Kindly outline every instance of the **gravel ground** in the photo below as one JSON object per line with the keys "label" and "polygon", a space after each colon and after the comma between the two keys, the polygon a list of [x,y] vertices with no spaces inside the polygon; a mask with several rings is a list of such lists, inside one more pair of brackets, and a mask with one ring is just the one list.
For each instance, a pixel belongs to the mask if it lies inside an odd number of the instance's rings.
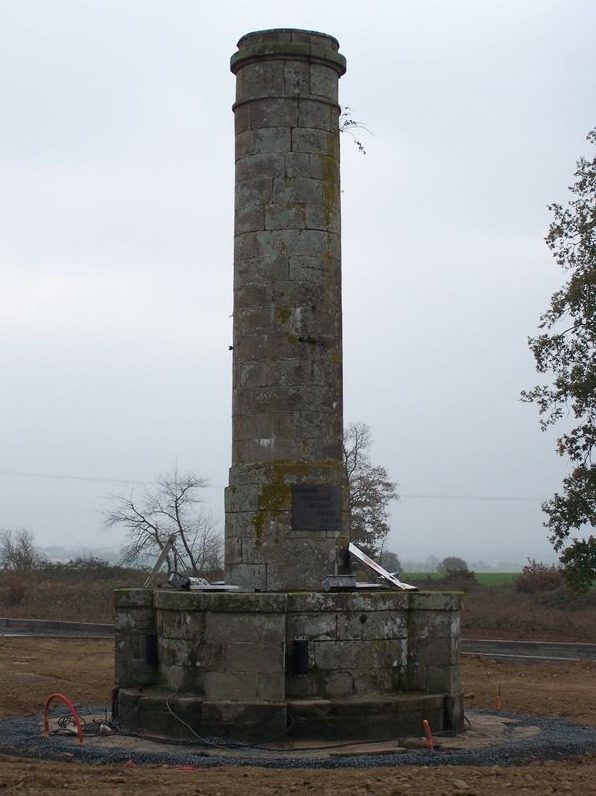
{"label": "gravel ground", "polygon": [[[226,748],[221,750],[216,739],[210,744],[168,744],[115,735],[104,737],[92,733],[91,718],[110,715],[106,708],[76,706],[82,721],[87,715],[89,724],[85,731],[85,742],[81,745],[75,735],[52,731],[49,738],[43,738],[40,716],[11,718],[0,721],[0,753],[43,760],[65,760],[74,762],[116,764],[132,761],[137,765],[154,764],[208,768],[222,766],[258,766],[262,768],[287,769],[295,768],[308,769],[374,768],[390,766],[514,766],[593,753],[596,749],[596,728],[579,726],[562,719],[535,717],[511,713],[471,710],[466,713],[471,727],[491,719],[502,722],[504,731],[487,738],[482,745],[471,748],[449,749],[449,740],[444,738],[444,749],[407,751],[401,747],[391,752],[341,753],[342,745],[322,747],[318,749],[279,751],[221,742]],[[68,716],[68,711],[53,710],[52,723],[61,715]]]}

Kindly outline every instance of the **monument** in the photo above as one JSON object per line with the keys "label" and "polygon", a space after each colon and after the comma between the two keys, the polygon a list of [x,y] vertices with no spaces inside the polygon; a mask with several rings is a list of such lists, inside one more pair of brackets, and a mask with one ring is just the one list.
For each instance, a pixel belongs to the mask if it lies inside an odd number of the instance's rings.
{"label": "monument", "polygon": [[235,215],[232,463],[226,497],[226,581],[238,590],[121,589],[116,592],[116,660],[114,712],[123,729],[171,738],[216,737],[259,743],[275,737],[279,743],[306,739],[384,739],[419,733],[425,718],[436,732],[463,729],[459,660],[460,594],[361,589],[349,573],[346,492],[342,453],[342,337],[338,80],[347,69],[335,38],[305,30],[281,29],[251,33],[241,39],[230,65],[236,77],[235,125],[236,189]]}
{"label": "monument", "polygon": [[242,38],[230,66],[236,76],[235,127],[235,190],[233,389],[233,446],[229,485],[226,494],[226,575],[232,582],[262,591],[319,590],[323,576],[347,571],[346,496],[342,448],[343,430],[340,198],[340,165],[338,79],[347,69],[335,38],[301,29],[254,32]]}

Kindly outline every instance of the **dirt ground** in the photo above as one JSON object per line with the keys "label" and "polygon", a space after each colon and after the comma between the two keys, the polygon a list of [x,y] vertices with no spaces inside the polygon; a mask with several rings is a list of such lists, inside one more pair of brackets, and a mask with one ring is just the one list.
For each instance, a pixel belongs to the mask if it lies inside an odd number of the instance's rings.
{"label": "dirt ground", "polygon": [[[135,767],[24,760],[0,754],[0,796],[65,792],[90,795],[107,793],[141,796],[178,793],[217,796],[267,796],[275,794],[303,794],[317,792],[318,796],[337,794],[388,796],[424,793],[467,796],[502,794],[596,794],[596,755],[513,768],[427,767],[354,770],[272,770],[228,767],[187,770],[159,766]],[[60,640],[0,637],[0,718],[39,714],[49,694],[60,692],[76,703],[109,705],[113,675],[113,642],[105,641]],[[580,724],[596,726],[596,667],[584,662],[563,665],[545,664],[540,665],[495,663],[486,659],[464,657],[463,676],[467,705],[493,709],[499,691],[503,711],[562,717]]]}

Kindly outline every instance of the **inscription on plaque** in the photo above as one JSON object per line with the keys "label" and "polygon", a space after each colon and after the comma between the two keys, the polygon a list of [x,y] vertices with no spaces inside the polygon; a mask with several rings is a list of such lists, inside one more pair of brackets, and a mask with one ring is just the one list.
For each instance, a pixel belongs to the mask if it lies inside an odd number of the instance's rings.
{"label": "inscription on plaque", "polygon": [[292,486],[292,530],[342,530],[342,488],[333,486]]}

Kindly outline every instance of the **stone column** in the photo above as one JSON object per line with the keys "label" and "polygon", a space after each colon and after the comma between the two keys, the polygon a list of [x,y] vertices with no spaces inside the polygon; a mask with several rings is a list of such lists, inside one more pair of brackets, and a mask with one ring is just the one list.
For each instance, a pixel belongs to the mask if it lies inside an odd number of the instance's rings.
{"label": "stone column", "polygon": [[236,175],[235,202],[233,382],[233,440],[232,463],[226,497],[226,575],[230,582],[265,591],[318,590],[323,576],[342,572],[347,556],[346,500],[342,448],[343,426],[339,139],[338,79],[347,69],[335,38],[311,31],[283,29],[251,33],[241,39],[230,64],[238,85],[234,107]]}

